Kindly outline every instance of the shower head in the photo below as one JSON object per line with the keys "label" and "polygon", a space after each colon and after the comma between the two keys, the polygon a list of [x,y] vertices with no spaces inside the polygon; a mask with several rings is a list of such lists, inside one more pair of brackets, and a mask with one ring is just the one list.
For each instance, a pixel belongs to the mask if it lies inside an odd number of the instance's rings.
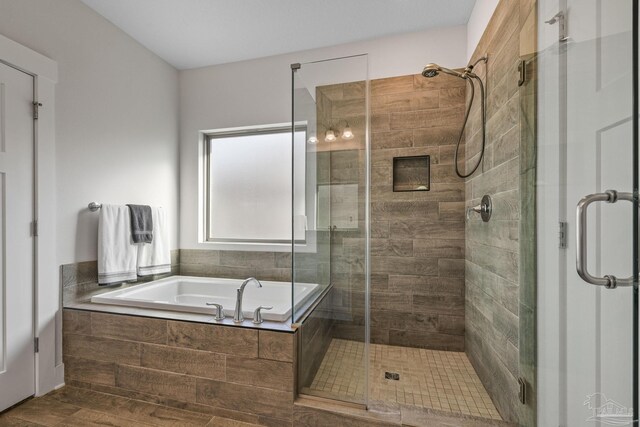
{"label": "shower head", "polygon": [[440,67],[435,64],[431,63],[424,67],[422,74],[425,78],[430,78],[435,77],[439,74],[440,70]]}
{"label": "shower head", "polygon": [[467,78],[467,72],[463,73],[443,67],[442,67],[437,64],[433,63],[429,63],[423,68],[422,74],[424,77],[429,78],[436,77],[441,72],[448,74],[465,79]]}

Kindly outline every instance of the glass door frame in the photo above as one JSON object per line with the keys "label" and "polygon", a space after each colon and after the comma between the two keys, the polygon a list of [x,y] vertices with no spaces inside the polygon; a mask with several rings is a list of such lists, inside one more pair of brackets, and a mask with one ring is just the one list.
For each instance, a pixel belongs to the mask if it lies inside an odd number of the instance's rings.
{"label": "glass door frame", "polygon": [[632,5],[632,97],[632,117],[633,171],[633,202],[632,206],[633,236],[633,320],[633,389],[632,393],[633,403],[633,425],[638,427],[639,419],[639,373],[639,321],[638,317],[639,313],[639,254],[638,245],[640,240],[638,223],[639,217],[639,206],[638,202],[640,182],[639,159],[638,161],[639,151],[638,145],[639,141],[639,117],[640,110],[639,105],[639,75],[640,71],[638,62],[639,58],[639,10],[638,0],[632,0]]}

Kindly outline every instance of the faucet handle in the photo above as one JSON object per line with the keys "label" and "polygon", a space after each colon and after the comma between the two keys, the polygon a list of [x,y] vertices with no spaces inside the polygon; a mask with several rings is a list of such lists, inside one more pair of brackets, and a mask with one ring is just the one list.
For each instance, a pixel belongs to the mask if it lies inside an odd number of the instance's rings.
{"label": "faucet handle", "polygon": [[221,304],[214,303],[212,302],[206,302],[206,305],[215,307],[216,311],[215,320],[217,321],[224,320],[225,318],[223,307]]}
{"label": "faucet handle", "polygon": [[254,314],[252,322],[255,324],[259,324],[263,323],[263,320],[261,310],[270,310],[274,308],[271,306],[259,306],[254,312]]}

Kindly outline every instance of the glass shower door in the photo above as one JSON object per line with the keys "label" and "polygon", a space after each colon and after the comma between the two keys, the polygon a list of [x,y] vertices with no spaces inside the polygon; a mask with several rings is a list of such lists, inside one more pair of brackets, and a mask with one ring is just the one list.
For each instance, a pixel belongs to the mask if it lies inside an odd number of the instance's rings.
{"label": "glass shower door", "polygon": [[[541,425],[637,425],[638,342],[637,283],[638,276],[637,249],[638,192],[637,129],[637,48],[635,44],[637,5],[635,1],[566,0],[559,1],[540,1],[541,83],[541,172],[539,194],[541,202],[540,222],[541,254],[541,341],[546,343],[539,352],[541,379]],[[552,220],[559,217],[560,245],[556,228],[554,234]],[[550,251],[542,253],[545,243]]]}
{"label": "glass shower door", "polygon": [[294,323],[298,326],[299,393],[358,403],[366,404],[368,335],[368,190],[369,172],[367,55],[292,65],[292,130],[305,131],[306,144],[294,145],[294,176],[304,176],[304,185],[300,179],[294,179],[294,206],[305,207],[305,217],[294,214],[292,222],[295,238],[292,253]]}

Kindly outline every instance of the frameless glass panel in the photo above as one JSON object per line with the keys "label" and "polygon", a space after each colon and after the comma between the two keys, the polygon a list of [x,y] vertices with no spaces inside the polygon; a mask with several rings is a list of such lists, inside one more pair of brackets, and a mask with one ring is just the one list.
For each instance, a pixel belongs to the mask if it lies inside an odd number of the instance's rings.
{"label": "frameless glass panel", "polygon": [[[634,345],[637,334],[635,327],[634,290],[637,274],[634,270],[634,250],[637,246],[634,212],[634,176],[637,172],[637,161],[634,157],[634,126],[638,125],[634,114],[632,9],[634,2],[619,0],[607,1],[593,0],[539,1],[540,19],[540,157],[538,233],[540,262],[539,268],[540,352],[540,425],[628,425],[632,424],[637,362]],[[568,237],[558,242],[558,227]]]}
{"label": "frameless glass panel", "polygon": [[[4,268],[4,215],[5,209],[4,205],[5,195],[5,172],[0,173],[0,373],[6,369],[5,363],[6,347],[5,327],[6,321],[6,284]],[[5,83],[0,82],[0,153],[4,153],[6,144],[5,141],[7,132],[5,123],[6,117],[6,90]]]}
{"label": "frameless glass panel", "polygon": [[301,322],[299,340],[299,392],[358,403],[366,403],[367,311],[368,165],[367,102],[368,94],[367,71],[367,56],[353,57],[303,64],[293,72],[293,120],[296,126],[306,126],[308,130],[305,148],[306,164],[294,160],[294,171],[304,168],[306,177],[305,203],[307,214],[305,242],[295,244],[292,264],[294,277],[293,302],[295,309],[294,321]]}
{"label": "frameless glass panel", "polygon": [[5,173],[0,173],[0,372],[5,371],[6,369],[6,354],[7,350],[6,345],[6,297],[5,260],[5,237],[4,233],[5,217]]}

